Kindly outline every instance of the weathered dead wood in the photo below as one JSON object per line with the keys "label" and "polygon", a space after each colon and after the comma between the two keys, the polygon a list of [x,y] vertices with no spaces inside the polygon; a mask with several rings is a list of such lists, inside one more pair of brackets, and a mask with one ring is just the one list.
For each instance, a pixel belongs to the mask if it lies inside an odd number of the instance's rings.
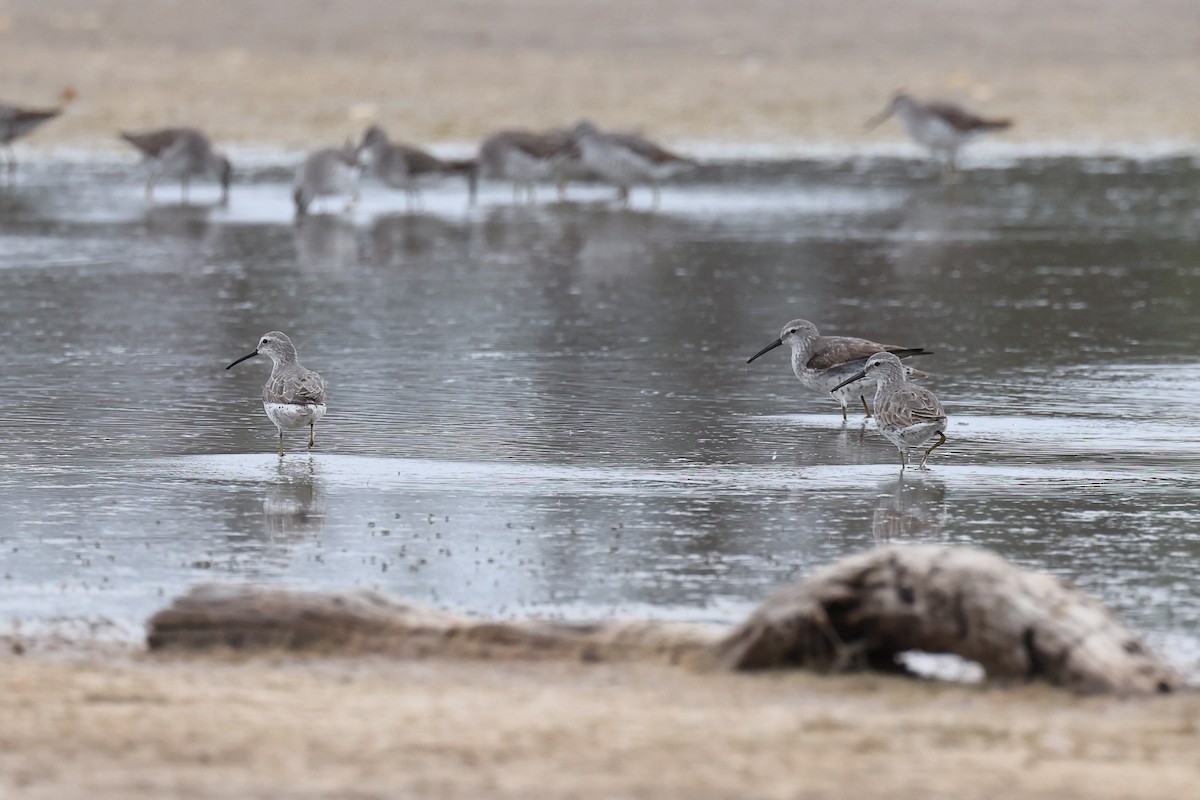
{"label": "weathered dead wood", "polygon": [[475,619],[412,605],[375,592],[317,593],[226,585],[199,585],[150,618],[148,641],[150,648],[204,649],[209,648],[257,649],[276,648],[325,652],[379,652],[406,658],[436,657],[510,659],[573,659],[589,661],[642,661],[676,664],[707,664],[713,646],[728,630],[722,627],[656,622],[561,623],[540,621],[516,622]]}
{"label": "weathered dead wood", "polygon": [[1181,687],[1181,676],[1157,658],[1099,602],[1052,576],[1021,571],[993,554],[968,548],[932,546],[893,546],[846,558],[771,596],[737,629],[647,621],[578,624],[540,621],[516,622],[474,619],[415,606],[372,592],[325,594],[222,585],[199,586],[150,619],[150,648],[278,648],[327,652],[381,652],[405,658],[571,659],[597,661],[648,661],[745,670],[796,667],[827,671],[866,669],[898,670],[896,655],[909,650],[956,654],[981,664],[991,679],[1043,680],[1079,692],[1149,693]]}
{"label": "weathered dead wood", "polygon": [[819,570],[801,583],[777,592],[717,647],[719,661],[734,669],[798,667],[829,671],[869,668],[894,668],[897,654],[909,650],[956,654],[979,663],[992,679],[1042,680],[1080,693],[1144,693],[1169,691],[1182,685],[1181,676],[1161,661],[1101,603],[1053,576],[1022,571],[993,554],[969,548],[936,546],[890,546],[848,558]]}

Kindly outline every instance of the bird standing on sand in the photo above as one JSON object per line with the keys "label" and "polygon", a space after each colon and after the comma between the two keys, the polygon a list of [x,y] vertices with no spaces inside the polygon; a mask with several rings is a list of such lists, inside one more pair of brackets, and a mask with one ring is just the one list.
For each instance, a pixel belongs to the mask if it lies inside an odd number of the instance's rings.
{"label": "bird standing on sand", "polygon": [[345,209],[350,210],[359,199],[358,182],[360,170],[357,148],[349,141],[341,148],[324,148],[309,154],[297,170],[294,184],[293,197],[298,217],[306,214],[310,205],[318,198],[328,196],[349,195],[350,199]]}
{"label": "bird standing on sand", "polygon": [[898,92],[892,99],[886,109],[867,122],[867,130],[876,128],[893,115],[898,116],[912,139],[930,150],[931,154],[944,159],[951,174],[957,170],[957,155],[960,147],[986,133],[1007,129],[1013,123],[1008,119],[989,119],[977,116],[954,104],[943,102],[921,102],[903,92]]}
{"label": "bird standing on sand", "polygon": [[931,354],[926,349],[887,345],[859,338],[838,336],[822,336],[814,324],[806,320],[796,318],[784,326],[779,337],[750,358],[747,363],[786,343],[791,349],[791,363],[795,375],[806,388],[822,394],[831,394],[840,405],[844,421],[848,418],[848,401],[857,394],[860,398],[867,416],[871,415],[864,393],[874,386],[873,379],[857,377],[865,382],[853,390],[841,388],[847,384],[847,378],[860,372],[866,362],[872,355],[881,351],[892,353],[901,358]]}
{"label": "bird standing on sand", "polygon": [[652,190],[654,208],[659,204],[659,182],[695,165],[694,161],[671,152],[645,138],[635,134],[602,131],[590,121],[585,120],[578,123],[572,131],[572,140],[579,149],[579,159],[583,167],[618,188],[618,197],[623,204],[628,205],[631,186],[646,183]]}
{"label": "bird standing on sand", "polygon": [[227,203],[233,168],[228,158],[215,151],[208,137],[198,129],[187,127],[175,127],[137,133],[123,132],[119,136],[140,151],[145,159],[151,166],[145,189],[147,201],[153,201],[154,186],[162,176],[177,178],[181,181],[181,199],[185,204],[188,200],[189,185],[191,177],[211,176],[219,182],[221,189],[221,204]]}
{"label": "bird standing on sand", "polygon": [[[62,107],[35,109],[0,102],[0,147],[4,151],[5,173],[10,176],[15,173],[17,164],[12,142],[62,113]],[[69,87],[62,92],[61,101],[64,105],[75,99],[75,91]]]}
{"label": "bird standing on sand", "polygon": [[267,355],[272,361],[272,372],[262,391],[264,410],[279,432],[279,456],[284,456],[284,430],[310,427],[309,448],[315,446],[315,425],[326,413],[326,395],[325,382],[319,374],[306,368],[299,363],[296,349],[287,335],[278,331],[271,331],[262,336],[255,350],[231,363],[226,370],[246,360],[259,355]]}
{"label": "bird standing on sand", "polygon": [[476,192],[476,176],[477,166],[475,160],[442,160],[419,148],[404,144],[391,143],[381,126],[374,125],[367,130],[358,149],[367,156],[365,160],[375,176],[388,186],[405,191],[407,203],[410,208],[419,203],[420,184],[449,175],[463,175],[467,178],[470,197],[473,203]]}
{"label": "bird standing on sand", "polygon": [[872,380],[877,386],[875,401],[876,426],[882,435],[898,447],[903,471],[907,465],[907,452],[912,449],[919,449],[937,436],[938,441],[926,450],[917,468],[924,470],[929,453],[946,442],[947,417],[937,397],[929,390],[907,380],[904,364],[896,356],[887,352],[879,352],[870,357],[862,370],[836,386],[835,391],[857,381]]}
{"label": "bird standing on sand", "polygon": [[513,181],[513,202],[517,203],[520,190],[524,190],[527,201],[532,203],[535,199],[535,182],[559,178],[559,167],[570,155],[573,149],[568,131],[554,130],[541,133],[516,129],[496,132],[482,142],[476,161],[480,178]]}

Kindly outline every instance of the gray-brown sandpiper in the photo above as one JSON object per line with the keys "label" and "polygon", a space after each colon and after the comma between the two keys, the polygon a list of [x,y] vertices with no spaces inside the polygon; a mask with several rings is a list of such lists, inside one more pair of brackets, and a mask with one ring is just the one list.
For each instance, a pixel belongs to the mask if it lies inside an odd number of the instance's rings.
{"label": "gray-brown sandpiper", "polygon": [[882,435],[894,444],[899,451],[903,471],[907,465],[907,454],[913,448],[919,449],[936,437],[938,441],[926,450],[917,468],[923,471],[929,454],[946,441],[947,416],[938,399],[930,390],[908,381],[904,366],[896,355],[886,352],[878,352],[870,357],[862,370],[836,386],[835,391],[857,382],[870,380],[876,384],[875,407],[876,426]]}
{"label": "gray-brown sandpiper", "polygon": [[297,217],[305,215],[313,202],[322,197],[345,195],[349,197],[345,210],[350,210],[359,200],[358,180],[361,169],[358,159],[358,149],[349,141],[344,146],[319,149],[308,155],[298,168],[293,187],[293,197]]}
{"label": "gray-brown sandpiper", "polygon": [[477,159],[479,176],[486,179],[507,180],[513,182],[513,202],[517,202],[522,189],[528,202],[535,201],[535,184],[540,181],[549,181],[559,178],[559,167],[574,152],[569,132],[557,129],[543,132],[514,129],[498,131],[489,136],[482,142]]}
{"label": "gray-brown sandpiper", "polygon": [[[16,158],[12,146],[13,141],[25,135],[46,122],[62,114],[62,108],[33,108],[4,103],[0,103],[0,148],[4,153],[5,173],[11,176],[16,170]],[[72,101],[75,96],[74,90],[69,88],[63,91],[61,100],[64,105]]]}
{"label": "gray-brown sandpiper", "polygon": [[387,185],[405,191],[408,207],[419,206],[421,185],[448,175],[463,175],[467,179],[470,198],[474,201],[476,190],[477,165],[475,159],[459,160],[442,160],[417,147],[390,141],[385,131],[379,125],[373,125],[365,133],[359,149],[372,173]]}
{"label": "gray-brown sandpiper", "polygon": [[866,416],[871,414],[864,394],[874,387],[874,382],[870,380],[852,390],[842,389],[848,377],[859,373],[868,359],[877,352],[886,351],[903,358],[931,353],[925,349],[888,345],[860,338],[837,336],[822,336],[814,324],[806,320],[796,318],[784,326],[779,337],[750,358],[747,363],[784,344],[790,346],[792,369],[802,385],[811,390],[823,394],[831,394],[841,407],[844,420],[848,418],[848,401],[857,394],[861,398]]}
{"label": "gray-brown sandpiper", "polygon": [[231,363],[226,370],[246,360],[259,355],[266,355],[272,360],[272,370],[262,392],[264,410],[279,432],[279,456],[284,456],[284,430],[310,427],[309,448],[315,446],[315,425],[326,414],[326,386],[322,376],[299,363],[296,349],[287,335],[278,331],[270,331],[261,337],[255,350]]}
{"label": "gray-brown sandpiper", "polygon": [[216,151],[208,137],[198,129],[189,127],[174,127],[136,133],[121,132],[120,136],[140,151],[145,159],[151,166],[145,189],[147,201],[152,201],[155,184],[164,176],[180,179],[181,185],[181,200],[187,203],[190,180],[193,176],[200,177],[211,176],[219,182],[221,190],[221,204],[226,203],[232,178],[232,166],[228,158]]}
{"label": "gray-brown sandpiper", "polygon": [[877,127],[893,115],[898,116],[912,139],[928,149],[934,156],[943,158],[951,172],[957,170],[957,157],[959,149],[967,143],[986,133],[1007,129],[1012,123],[1010,119],[986,118],[978,116],[956,105],[945,102],[921,102],[905,92],[897,92],[883,112],[866,122],[868,130]]}
{"label": "gray-brown sandpiper", "polygon": [[572,132],[572,141],[579,147],[579,159],[583,167],[618,188],[618,197],[623,204],[628,204],[631,186],[646,184],[652,189],[654,207],[659,203],[659,182],[696,165],[694,161],[674,153],[643,137],[632,133],[602,131],[590,121],[584,120],[576,125]]}

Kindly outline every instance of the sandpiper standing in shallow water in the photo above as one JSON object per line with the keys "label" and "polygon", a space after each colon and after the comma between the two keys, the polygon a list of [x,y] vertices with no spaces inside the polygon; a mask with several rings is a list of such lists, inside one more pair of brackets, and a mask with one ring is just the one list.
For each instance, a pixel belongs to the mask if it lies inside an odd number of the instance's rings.
{"label": "sandpiper standing in shallow water", "polygon": [[422,184],[448,175],[465,175],[471,200],[475,199],[477,167],[475,160],[442,160],[417,147],[391,142],[382,128],[374,124],[365,133],[358,150],[366,155],[366,161],[372,173],[388,186],[405,191],[408,208],[419,205],[420,197],[419,192]]}
{"label": "sandpiper standing in shallow water", "polygon": [[297,169],[293,191],[293,197],[298,217],[305,215],[313,202],[320,197],[346,195],[350,198],[345,210],[349,211],[359,200],[358,183],[360,168],[358,160],[358,149],[348,141],[342,148],[324,148],[311,153]]}
{"label": "sandpiper standing in shallow water", "polygon": [[848,401],[857,394],[861,398],[866,416],[871,414],[864,395],[875,386],[874,381],[868,378],[865,383],[852,389],[842,389],[848,377],[860,373],[868,358],[881,351],[893,353],[902,358],[931,354],[926,349],[887,345],[859,338],[838,336],[822,336],[814,324],[806,320],[796,318],[784,326],[779,337],[750,358],[747,363],[786,343],[791,349],[791,363],[795,375],[806,388],[822,394],[832,394],[841,407],[844,421],[848,416]]}
{"label": "sandpiper standing in shallow water", "polygon": [[[15,173],[17,162],[12,146],[12,142],[62,113],[62,108],[32,108],[3,103],[0,103],[0,146],[5,154],[5,173],[9,176]],[[75,91],[69,87],[62,92],[61,101],[64,105],[74,100]]]}
{"label": "sandpiper standing in shallow water", "polygon": [[180,178],[182,202],[187,203],[190,177],[211,176],[219,182],[221,189],[221,204],[227,203],[233,168],[228,158],[215,151],[208,137],[198,129],[186,127],[175,127],[136,133],[122,132],[119,136],[139,150],[151,166],[145,189],[147,201],[153,201],[154,186],[162,176]]}
{"label": "sandpiper standing in shallow water", "polygon": [[579,149],[579,159],[583,167],[603,180],[618,187],[618,199],[627,206],[631,187],[638,184],[649,184],[653,194],[653,206],[657,208],[659,201],[659,182],[695,165],[694,161],[666,150],[650,140],[632,133],[604,132],[588,120],[578,122],[572,132],[572,139]]}
{"label": "sandpiper standing in shallow water", "polygon": [[518,129],[498,131],[487,137],[482,143],[476,160],[479,176],[486,179],[509,180],[513,185],[513,202],[516,203],[523,189],[527,202],[535,201],[535,182],[556,179],[560,167],[573,153],[569,132],[558,130],[536,132]]}
{"label": "sandpiper standing in shallow water", "polygon": [[309,448],[315,446],[315,425],[326,413],[326,399],[325,382],[319,374],[306,368],[299,363],[296,349],[288,336],[278,331],[271,331],[262,336],[255,350],[230,364],[227,370],[241,362],[259,355],[267,355],[272,361],[272,371],[262,393],[264,410],[279,432],[279,456],[284,456],[284,430],[310,427]]}
{"label": "sandpiper standing in shallow water", "polygon": [[907,465],[907,452],[912,449],[919,449],[937,436],[938,441],[926,450],[917,468],[924,470],[926,461],[930,453],[946,441],[947,417],[938,399],[931,391],[908,381],[904,366],[896,356],[887,352],[879,352],[870,357],[862,370],[836,386],[835,391],[855,382],[869,380],[876,383],[875,409],[876,425],[881,434],[898,448],[903,471]]}
{"label": "sandpiper standing in shallow water", "polygon": [[884,111],[867,122],[868,130],[875,129],[894,114],[900,118],[911,138],[928,149],[934,156],[944,158],[950,174],[957,170],[957,153],[962,146],[985,133],[1007,129],[1013,123],[1008,119],[989,119],[977,116],[954,104],[942,102],[922,102],[903,92],[898,92]]}

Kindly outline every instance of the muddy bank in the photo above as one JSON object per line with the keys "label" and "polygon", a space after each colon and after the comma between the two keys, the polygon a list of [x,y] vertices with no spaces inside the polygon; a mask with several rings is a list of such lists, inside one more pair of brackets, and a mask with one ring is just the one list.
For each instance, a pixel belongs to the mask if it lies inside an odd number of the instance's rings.
{"label": "muddy bank", "polygon": [[1133,15],[1123,0],[1045,4],[1031,0],[996,0],[986,3],[919,0],[756,4],[751,11],[715,0],[659,2],[648,13],[640,3],[461,0],[396,4],[366,0],[331,5],[318,0],[139,4],[108,0],[11,0],[0,9],[0,96],[12,102],[47,104],[68,84],[80,92],[68,115],[30,138],[28,147],[79,146],[119,149],[111,134],[117,129],[185,123],[207,127],[220,141],[304,147],[358,133],[369,120],[379,119],[401,138],[419,141],[472,141],[500,126],[557,126],[587,114],[603,124],[644,129],[669,140],[865,143],[904,139],[898,124],[867,136],[861,125],[898,88],[962,100],[983,112],[1017,118],[1007,141],[1144,142],[1200,139],[1200,6],[1189,0],[1148,0]]}

